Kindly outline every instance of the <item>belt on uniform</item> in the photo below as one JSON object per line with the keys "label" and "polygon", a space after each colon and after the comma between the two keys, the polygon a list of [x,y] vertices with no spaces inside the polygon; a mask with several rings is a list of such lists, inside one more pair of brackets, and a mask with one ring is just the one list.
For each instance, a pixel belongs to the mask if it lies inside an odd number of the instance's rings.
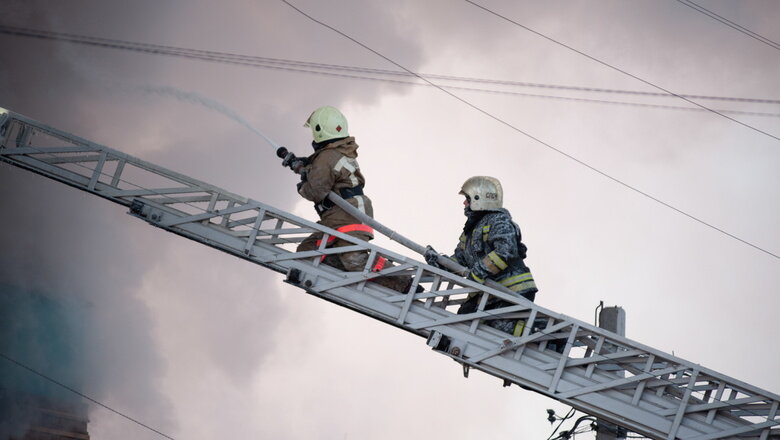
{"label": "belt on uniform", "polygon": [[[359,186],[348,188],[342,188],[337,191],[342,199],[348,199],[356,196],[363,195],[363,185],[357,185]],[[330,209],[336,205],[326,196],[322,202],[315,204],[315,209],[318,215],[322,216],[322,214]]]}

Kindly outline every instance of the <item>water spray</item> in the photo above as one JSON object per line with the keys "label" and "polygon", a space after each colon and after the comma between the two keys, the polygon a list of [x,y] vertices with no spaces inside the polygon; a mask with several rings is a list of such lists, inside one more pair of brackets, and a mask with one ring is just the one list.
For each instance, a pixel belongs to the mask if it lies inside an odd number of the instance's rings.
{"label": "water spray", "polygon": [[256,128],[234,111],[214,100],[193,92],[189,92],[168,86],[141,86],[140,90],[146,93],[153,93],[162,96],[167,96],[175,98],[180,101],[199,105],[207,109],[221,114],[237,122],[255,134],[263,139],[270,145],[275,148],[277,156],[282,159],[282,166],[288,167],[296,173],[301,174],[304,166],[307,164],[306,158],[299,158],[280,145],[260,130]]}
{"label": "water spray", "polygon": [[153,93],[164,96],[170,96],[182,101],[200,105],[210,110],[215,111],[239,123],[263,139],[272,146],[277,149],[281,146],[262,132],[257,129],[231,109],[216,101],[193,92],[188,92],[169,86],[142,86],[141,90],[148,93]]}
{"label": "water spray", "polygon": [[[146,86],[141,88],[145,92],[166,96],[170,96],[182,101],[197,104],[228,117],[244,126],[263,139],[269,144],[276,149],[276,155],[282,159],[282,165],[289,168],[298,174],[304,173],[303,169],[307,162],[307,158],[299,158],[259,130],[254,127],[236,113],[223,105],[213,100],[192,92],[186,92],[172,87]],[[335,192],[331,191],[327,196],[331,201],[362,222],[370,226],[390,239],[399,243],[411,250],[421,255],[425,255],[426,248],[399,234],[354,207]],[[454,273],[462,275],[468,273],[467,269],[448,258],[440,256],[438,262],[441,266]],[[495,289],[514,294],[514,292],[492,280],[486,280],[485,284]]]}

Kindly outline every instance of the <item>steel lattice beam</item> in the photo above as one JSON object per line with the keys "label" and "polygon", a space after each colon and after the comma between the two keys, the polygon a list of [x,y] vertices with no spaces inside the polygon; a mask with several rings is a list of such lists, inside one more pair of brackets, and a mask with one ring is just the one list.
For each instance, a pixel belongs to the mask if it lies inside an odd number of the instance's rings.
{"label": "steel lattice beam", "polygon": [[[546,309],[519,297],[493,289],[283,211],[46,126],[19,114],[0,112],[0,160],[56,180],[128,207],[130,214],[153,225],[258,264],[287,276],[287,281],[315,295],[426,338],[435,351],[450,357],[467,369],[471,367],[554,398],[580,410],[655,439],[705,440],[727,438],[780,439],[779,396],[576,319]],[[363,272],[342,272],[321,263],[321,256],[364,249],[371,256]],[[485,310],[485,299],[473,314],[456,315],[457,306],[472,292],[482,292],[487,297],[499,297],[513,305],[500,309]],[[296,245],[314,230],[346,240],[351,246],[295,252]],[[486,318],[511,318],[526,319],[524,333],[516,338],[485,325]],[[404,295],[370,281],[383,276],[408,276],[415,281]],[[394,263],[377,274],[369,269],[380,256]]]}

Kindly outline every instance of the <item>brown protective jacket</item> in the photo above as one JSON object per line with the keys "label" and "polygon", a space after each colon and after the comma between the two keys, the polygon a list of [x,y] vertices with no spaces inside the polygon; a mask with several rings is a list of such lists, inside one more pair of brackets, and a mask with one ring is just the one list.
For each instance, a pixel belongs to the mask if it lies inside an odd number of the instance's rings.
{"label": "brown protective jacket", "polygon": [[[306,180],[298,191],[301,196],[317,204],[323,202],[331,190],[338,193],[340,189],[365,185],[365,179],[360,170],[356,159],[358,146],[354,137],[348,137],[328,144],[317,151],[309,157],[309,163],[306,167]],[[320,224],[333,228],[361,222],[337,206],[333,206],[321,214]],[[373,218],[373,211],[371,200],[365,195],[359,195],[346,200],[351,204]],[[363,237],[362,233],[350,233],[365,239],[371,239],[367,236]]]}

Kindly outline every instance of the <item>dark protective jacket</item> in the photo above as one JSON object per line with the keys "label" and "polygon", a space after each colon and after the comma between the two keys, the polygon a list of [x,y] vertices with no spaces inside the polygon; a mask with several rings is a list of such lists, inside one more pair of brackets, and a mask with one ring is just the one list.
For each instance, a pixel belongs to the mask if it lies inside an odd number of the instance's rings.
{"label": "dark protective jacket", "polygon": [[492,279],[523,296],[533,301],[535,294],[538,290],[529,269],[524,262],[526,255],[526,247],[521,241],[521,234],[519,226],[513,222],[510,214],[505,208],[494,211],[470,211],[467,221],[454,254],[455,261],[471,270],[470,278],[482,283],[486,279]]}
{"label": "dark protective jacket", "polygon": [[[319,223],[335,229],[351,224],[362,223],[337,206],[333,206],[327,198],[328,192],[333,191],[340,194],[351,204],[373,218],[373,210],[371,201],[367,196],[362,194],[362,188],[365,184],[365,179],[359,168],[356,158],[358,146],[354,137],[348,137],[328,143],[315,151],[308,159],[308,164],[305,168],[306,179],[300,186],[298,191],[301,196],[315,203],[321,219]],[[360,195],[345,197],[347,191],[356,188],[361,188]],[[369,241],[372,237],[368,234],[361,232],[349,233]]]}

